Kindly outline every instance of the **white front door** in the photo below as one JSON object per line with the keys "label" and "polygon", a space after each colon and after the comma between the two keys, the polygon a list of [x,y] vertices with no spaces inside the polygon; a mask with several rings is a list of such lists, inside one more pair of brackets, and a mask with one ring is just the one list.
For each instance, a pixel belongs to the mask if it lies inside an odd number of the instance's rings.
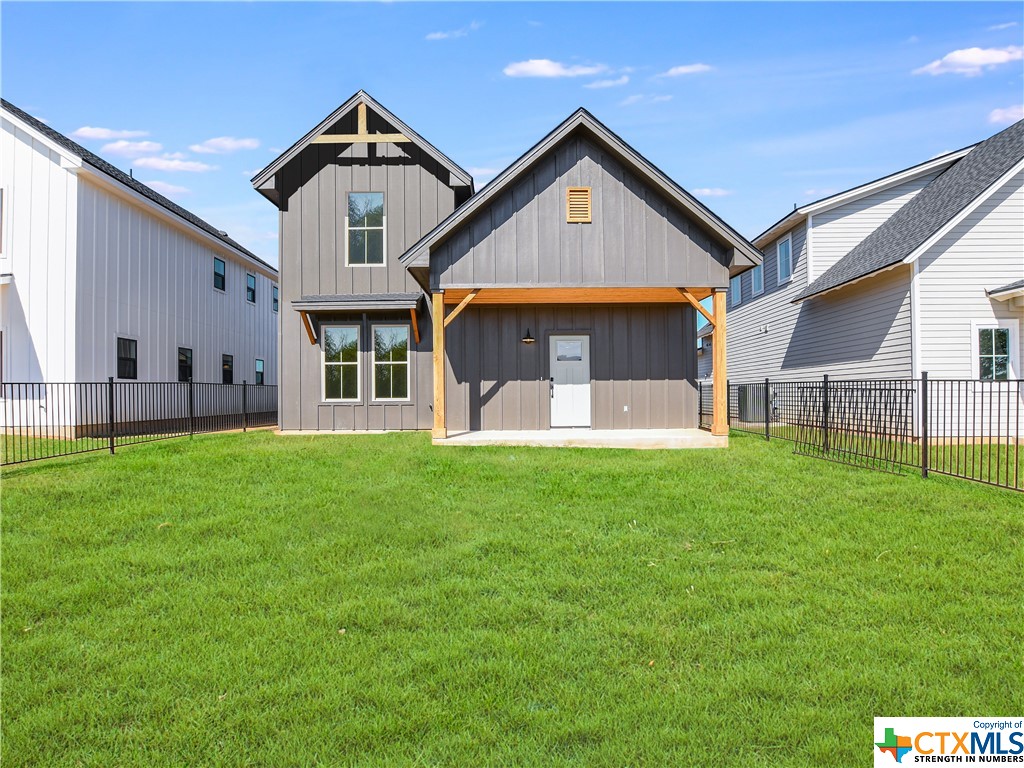
{"label": "white front door", "polygon": [[551,427],[591,427],[591,379],[589,355],[589,337],[585,335],[559,335],[550,337],[550,365]]}

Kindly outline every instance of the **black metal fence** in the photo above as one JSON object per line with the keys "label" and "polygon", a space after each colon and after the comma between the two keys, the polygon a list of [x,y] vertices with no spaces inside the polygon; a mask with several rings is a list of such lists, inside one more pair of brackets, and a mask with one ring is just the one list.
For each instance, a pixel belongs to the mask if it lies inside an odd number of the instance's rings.
{"label": "black metal fence", "polygon": [[5,383],[0,386],[0,402],[2,445],[0,464],[6,465],[97,450],[109,450],[112,454],[117,447],[138,443],[202,433],[272,426],[277,423],[277,386],[180,382],[122,382],[111,379],[106,382],[74,383]]}
{"label": "black metal fence", "polygon": [[[729,428],[794,442],[795,453],[896,473],[919,470],[926,478],[930,471],[1024,492],[1024,452],[1020,451],[1024,428],[1024,379],[1007,381],[930,379],[926,372],[921,379],[856,380],[824,378],[728,384]],[[710,427],[714,389],[708,381],[699,383],[698,416],[700,427]]]}

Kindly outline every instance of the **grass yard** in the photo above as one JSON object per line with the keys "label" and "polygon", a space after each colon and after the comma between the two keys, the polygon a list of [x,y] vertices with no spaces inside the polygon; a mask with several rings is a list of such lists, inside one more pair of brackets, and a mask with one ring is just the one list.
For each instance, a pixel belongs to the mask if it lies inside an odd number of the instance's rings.
{"label": "grass yard", "polygon": [[1023,711],[1024,502],[1019,494],[946,478],[898,477],[792,455],[792,444],[733,433],[730,450],[648,452],[512,448],[431,448],[428,435],[282,437],[261,433],[200,436],[13,468],[2,477],[2,757],[4,766],[607,765],[867,765],[871,759],[873,715],[1012,715]]}

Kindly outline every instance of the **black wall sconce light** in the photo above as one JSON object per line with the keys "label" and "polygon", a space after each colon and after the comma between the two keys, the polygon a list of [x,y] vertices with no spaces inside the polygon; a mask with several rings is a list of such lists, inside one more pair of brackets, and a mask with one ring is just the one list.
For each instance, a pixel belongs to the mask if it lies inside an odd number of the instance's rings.
{"label": "black wall sconce light", "polygon": [[528,328],[525,334],[521,340],[525,344],[533,344],[535,341],[534,337],[531,334],[529,328]]}

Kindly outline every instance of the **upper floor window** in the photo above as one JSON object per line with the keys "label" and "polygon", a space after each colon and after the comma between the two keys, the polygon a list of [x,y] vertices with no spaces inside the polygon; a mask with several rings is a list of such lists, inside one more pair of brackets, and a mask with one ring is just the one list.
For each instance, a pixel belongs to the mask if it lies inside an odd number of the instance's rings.
{"label": "upper floor window", "polygon": [[260,385],[264,385],[264,360],[260,359],[255,359],[255,384]]}
{"label": "upper floor window", "polygon": [[278,286],[274,285],[272,289],[272,308],[274,312],[279,312],[279,290]]}
{"label": "upper floor window", "polygon": [[385,263],[384,240],[385,217],[384,212],[384,193],[374,192],[353,192],[348,194],[348,210],[346,218],[347,256],[347,266],[383,265]]}
{"label": "upper floor window", "polygon": [[223,291],[225,290],[226,283],[225,268],[225,262],[221,259],[215,257],[213,267],[213,282],[214,288]]}
{"label": "upper floor window", "polygon": [[222,384],[233,384],[233,355],[222,354]]}
{"label": "upper floor window", "polygon": [[191,381],[193,376],[193,356],[192,349],[179,347],[178,350],[178,382],[185,382]]}
{"label": "upper floor window", "polygon": [[791,242],[791,237],[788,235],[777,242],[777,281],[779,285],[789,282],[792,278],[793,267],[792,263]]}
{"label": "upper floor window", "polygon": [[255,276],[251,274],[247,274],[246,293],[246,299],[248,302],[255,303],[256,299],[256,280]]}
{"label": "upper floor window", "polygon": [[1005,380],[1009,379],[1010,357],[1010,329],[1006,327],[978,328],[978,377],[983,380]]}
{"label": "upper floor window", "polygon": [[375,326],[373,330],[374,341],[373,352],[374,400],[407,400],[409,396],[409,326]]}
{"label": "upper floor window", "polygon": [[121,379],[137,379],[137,341],[133,339],[118,337],[116,342],[117,362],[117,377]]}
{"label": "upper floor window", "polygon": [[730,297],[732,306],[737,306],[741,303],[742,297],[741,276],[737,276],[730,279]]}
{"label": "upper floor window", "polygon": [[751,278],[752,294],[754,296],[760,295],[764,290],[763,265],[758,265],[750,271]]}

